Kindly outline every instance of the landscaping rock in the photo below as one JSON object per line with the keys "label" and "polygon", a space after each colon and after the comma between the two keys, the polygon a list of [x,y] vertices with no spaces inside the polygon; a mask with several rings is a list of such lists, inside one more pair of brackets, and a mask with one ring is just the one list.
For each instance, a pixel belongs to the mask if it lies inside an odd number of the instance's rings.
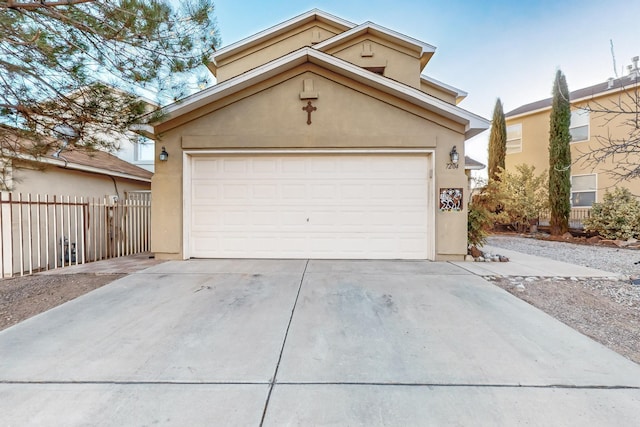
{"label": "landscaping rock", "polygon": [[472,246],[469,251],[469,254],[475,258],[482,256],[482,251],[480,251],[477,247],[473,246]]}

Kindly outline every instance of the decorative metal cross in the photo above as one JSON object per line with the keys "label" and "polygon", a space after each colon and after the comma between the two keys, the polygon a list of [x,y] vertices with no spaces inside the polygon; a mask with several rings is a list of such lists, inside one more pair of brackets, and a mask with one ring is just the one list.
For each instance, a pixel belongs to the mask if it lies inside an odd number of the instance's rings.
{"label": "decorative metal cross", "polygon": [[317,107],[313,106],[311,101],[308,101],[306,107],[302,107],[302,110],[307,112],[307,116],[308,116],[307,120],[307,124],[310,125],[312,123],[311,120],[311,114],[312,112],[317,110]]}

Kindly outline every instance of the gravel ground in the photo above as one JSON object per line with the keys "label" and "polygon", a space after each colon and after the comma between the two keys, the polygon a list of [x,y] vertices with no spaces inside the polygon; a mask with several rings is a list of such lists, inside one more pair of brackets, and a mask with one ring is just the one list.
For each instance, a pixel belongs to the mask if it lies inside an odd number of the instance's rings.
{"label": "gravel ground", "polygon": [[487,244],[497,247],[622,274],[628,278],[617,280],[602,278],[575,278],[555,277],[551,278],[531,277],[485,277],[491,282],[532,305],[542,310],[571,327],[635,362],[640,364],[640,285],[632,285],[628,277],[637,278],[639,267],[633,263],[640,260],[640,251],[636,250],[541,240],[513,235],[495,235],[488,238]]}
{"label": "gravel ground", "polygon": [[640,273],[640,266],[633,263],[640,261],[640,251],[635,249],[617,248],[554,241],[540,240],[535,238],[512,235],[492,235],[487,240],[487,244],[492,246],[557,260],[616,273],[637,277]]}
{"label": "gravel ground", "polygon": [[0,331],[24,320],[55,307],[63,303],[125,276],[127,274],[85,274],[35,275],[5,279],[0,279]]}

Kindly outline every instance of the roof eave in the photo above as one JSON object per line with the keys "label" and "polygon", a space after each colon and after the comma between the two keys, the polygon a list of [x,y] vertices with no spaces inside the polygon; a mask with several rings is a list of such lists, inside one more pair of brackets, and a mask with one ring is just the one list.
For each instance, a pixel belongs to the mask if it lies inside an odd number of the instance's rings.
{"label": "roof eave", "polygon": [[[628,85],[622,86],[618,86],[614,88],[609,88],[606,90],[589,94],[589,95],[578,98],[571,98],[570,103],[572,104],[587,101],[596,98],[607,96],[618,92],[622,92],[640,85],[640,81]],[[505,119],[515,119],[530,115],[539,113],[551,109],[551,104],[552,98],[546,98],[529,104],[533,104],[547,100],[550,102],[549,105],[525,111],[512,115],[509,112],[505,114]],[[521,106],[511,111],[515,111],[525,106]],[[584,90],[582,89],[578,89],[577,91]]]}
{"label": "roof eave", "polygon": [[436,51],[436,47],[427,43],[421,41],[371,22],[366,22],[342,33],[326,40],[314,46],[316,50],[324,51],[361,35],[369,33],[381,38],[388,40],[417,52],[420,58],[421,70],[424,68]]}
{"label": "roof eave", "polygon": [[456,105],[467,97],[468,93],[467,92],[450,85],[442,82],[434,78],[424,75],[419,76],[422,81],[433,86],[437,86],[441,90],[455,97]]}
{"label": "roof eave", "polygon": [[465,126],[465,138],[470,138],[489,128],[490,123],[488,120],[401,83],[376,74],[343,60],[308,47],[305,47],[205,90],[164,108],[163,119],[153,124],[156,126],[193,111],[225,96],[277,75],[282,72],[308,62],[315,64],[387,93],[415,104]]}
{"label": "roof eave", "polygon": [[213,53],[210,57],[210,62],[214,68],[208,66],[214,75],[217,68],[217,61],[220,61],[234,54],[259,44],[264,41],[284,33],[302,24],[312,21],[316,19],[334,26],[345,31],[356,26],[356,24],[330,14],[318,9],[312,9],[312,10],[290,19],[225,47]]}
{"label": "roof eave", "polygon": [[74,170],[121,178],[148,183],[151,183],[151,178],[146,178],[125,173],[90,166],[68,161],[47,157],[34,158],[27,155],[16,155],[15,157],[21,160],[46,164],[66,169]]}

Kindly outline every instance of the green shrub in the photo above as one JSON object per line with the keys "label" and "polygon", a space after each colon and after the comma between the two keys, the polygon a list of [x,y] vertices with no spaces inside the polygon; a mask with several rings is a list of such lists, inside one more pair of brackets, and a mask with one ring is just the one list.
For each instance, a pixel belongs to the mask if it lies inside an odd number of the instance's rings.
{"label": "green shrub", "polygon": [[500,173],[501,179],[498,185],[500,188],[499,192],[502,198],[502,203],[504,211],[508,216],[511,222],[516,229],[527,229],[530,221],[539,219],[540,211],[548,207],[548,175],[546,171],[537,176],[535,172],[535,167],[524,164],[515,165],[515,172],[503,171]]}
{"label": "green shrub", "polygon": [[468,208],[468,247],[474,246],[478,247],[484,245],[488,233],[488,229],[490,229],[493,223],[492,215],[487,209],[481,206],[471,203]]}
{"label": "green shrub", "polygon": [[618,188],[611,192],[607,191],[604,196],[602,203],[594,203],[589,218],[583,221],[585,230],[596,232],[601,236],[607,239],[619,239],[624,240],[640,237],[640,202],[625,188]]}

